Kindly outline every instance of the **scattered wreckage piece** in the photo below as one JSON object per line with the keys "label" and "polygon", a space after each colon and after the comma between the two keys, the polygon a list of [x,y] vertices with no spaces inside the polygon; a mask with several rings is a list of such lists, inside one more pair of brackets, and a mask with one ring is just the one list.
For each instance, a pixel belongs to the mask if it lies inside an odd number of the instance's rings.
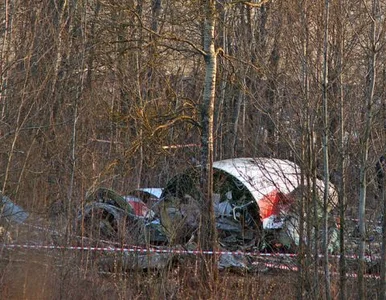
{"label": "scattered wreckage piece", "polygon": [[143,219],[136,216],[134,209],[125,198],[114,191],[101,186],[87,195],[83,205],[80,210],[77,217],[81,234],[96,240],[101,239],[107,239],[129,243],[144,243],[144,235],[143,231],[144,225]]}
{"label": "scattered wreckage piece", "polygon": [[[321,186],[317,187],[319,192],[315,193],[317,197],[315,202],[308,202],[308,211],[311,214],[304,213],[302,219],[299,214],[299,209],[298,204],[304,201],[305,189],[305,185],[300,185],[289,193],[285,195],[279,195],[286,199],[281,202],[276,202],[276,212],[265,219],[264,228],[265,240],[261,248],[262,251],[269,250],[273,247],[288,252],[296,252],[300,242],[300,222],[303,218],[303,241],[312,248],[317,244],[321,247],[322,243],[315,243],[315,239],[322,241],[325,233],[321,226],[323,217],[324,217],[322,200],[323,196],[321,193]],[[328,220],[328,252],[332,254],[337,252],[339,248],[339,229],[332,211],[335,206],[335,198],[336,194],[334,190],[330,196],[333,200],[331,202],[327,212]]]}
{"label": "scattered wreckage piece", "polygon": [[151,208],[158,203],[157,202],[161,199],[163,188],[139,188],[127,193],[130,195],[132,195],[140,199],[150,208]]}
{"label": "scattered wreckage piece", "polygon": [[100,272],[124,272],[136,270],[162,270],[168,267],[174,260],[174,256],[169,253],[151,253],[147,254],[137,253],[109,253],[99,259],[98,264]]}
{"label": "scattered wreckage piece", "polygon": [[[168,253],[136,254],[130,253],[123,253],[119,254],[108,254],[100,258],[98,262],[98,265],[100,272],[117,272],[140,271],[155,270],[159,271],[167,268],[174,263],[177,263],[185,260],[178,256]],[[252,262],[245,256],[229,254],[224,254],[219,256],[218,265],[218,269],[221,271],[237,271],[250,272],[252,269]]]}
{"label": "scattered wreckage piece", "polygon": [[252,271],[252,262],[249,258],[249,257],[245,255],[227,254],[223,254],[219,256],[218,265],[218,269],[221,271],[226,270],[233,271],[237,270],[238,272],[241,271],[248,272]]}
{"label": "scattered wreckage piece", "polygon": [[[301,181],[301,170],[298,165],[288,160],[269,158],[235,158],[214,162],[213,166],[214,170],[220,170],[238,179],[246,188],[251,194],[254,200],[258,203],[260,210],[260,215],[262,219],[264,228],[269,228],[270,219],[289,212],[303,191],[304,186]],[[338,203],[337,191],[331,183],[329,186],[329,210],[332,210]],[[318,200],[321,206],[324,192],[324,182],[317,178],[316,183]]]}
{"label": "scattered wreckage piece", "polygon": [[[200,214],[199,207],[193,198],[186,195],[179,211],[175,210],[176,204],[170,198],[166,201],[160,200],[155,207],[159,214],[163,216],[163,225],[157,215],[150,219],[137,215],[133,207],[127,208],[124,197],[109,189],[100,188],[87,196],[84,206],[79,213],[78,220],[84,224],[84,231],[95,238],[102,236],[111,240],[117,240],[119,233],[119,227],[123,225],[132,228],[134,223],[142,229],[137,232],[137,245],[151,245],[167,244],[167,248],[198,250],[194,241],[195,231],[198,225],[197,220]],[[179,261],[185,257],[171,253],[128,253],[108,253],[99,259],[99,264],[102,271],[106,272],[110,271],[145,270],[152,269],[159,270],[165,268],[175,261]],[[220,206],[218,214],[221,218],[217,227],[222,234],[222,246],[226,245],[224,249],[238,250],[243,247],[232,247],[233,242],[245,246],[245,239],[255,245],[255,239],[251,238],[252,234],[246,232],[238,219],[245,208],[228,211],[226,207]],[[219,270],[236,268],[248,270],[250,264],[246,258],[240,255],[222,254],[219,258]],[[172,215],[169,226],[165,226],[166,217]],[[231,235],[236,232],[236,241]],[[172,234],[171,227],[176,229]],[[168,206],[172,201],[174,205]],[[131,225],[127,224],[129,218]],[[180,201],[176,197],[174,201]],[[253,219],[249,216],[250,222]],[[183,230],[188,230],[188,233]]]}
{"label": "scattered wreckage piece", "polygon": [[143,218],[151,219],[155,217],[155,213],[152,208],[157,204],[161,197],[163,189],[161,188],[140,188],[132,191],[126,196],[124,197],[129,203],[133,209],[135,214],[140,217],[145,217]]}
{"label": "scattered wreckage piece", "polygon": [[[214,188],[214,208],[216,216],[216,224],[219,234],[219,241],[221,245],[230,250],[243,250],[259,248],[265,250],[278,246],[288,251],[295,251],[299,243],[297,203],[300,203],[304,190],[304,186],[301,182],[301,168],[291,161],[271,158],[236,158],[214,162],[213,166]],[[199,166],[187,170],[171,179],[165,188],[161,197],[159,213],[161,223],[164,228],[170,244],[181,243],[191,238],[193,233],[197,231],[199,224],[200,199],[199,182]],[[318,218],[322,217],[322,203],[324,188],[324,182],[317,178],[316,185],[317,206]],[[337,193],[333,186],[329,184],[329,212],[337,205]],[[336,229],[333,233],[331,243],[331,253],[336,249],[337,242]]]}
{"label": "scattered wreckage piece", "polygon": [[[213,164],[214,170],[219,169],[237,178],[251,193],[258,206],[264,229],[264,238],[260,244],[262,250],[268,243],[268,248],[277,248],[281,251],[291,252],[296,251],[299,241],[299,222],[298,205],[306,195],[306,187],[302,180],[300,167],[296,164],[288,160],[269,158],[236,158],[216,162]],[[318,218],[316,221],[311,218],[311,232],[318,228],[317,224],[323,216],[323,199],[325,186],[323,180],[316,179],[315,185],[316,207],[311,204],[310,211],[316,210]],[[329,250],[331,254],[338,249],[338,231],[335,222],[331,222],[329,230]],[[337,206],[338,200],[337,191],[333,185],[329,183],[328,213],[330,216],[330,220],[334,220],[331,215],[332,210]],[[306,243],[313,244],[313,240],[316,235],[313,233],[310,241],[305,240]]]}
{"label": "scattered wreckage piece", "polygon": [[[197,250],[197,246],[193,243],[188,243],[185,248],[180,245],[173,247],[155,247],[159,252],[151,251],[144,253],[139,250],[138,252],[109,252],[105,255],[98,258],[98,266],[100,272],[117,272],[140,271],[146,271],[150,270],[157,271],[163,270],[173,265],[180,264],[185,264],[189,261],[194,263],[197,254],[190,253],[186,248],[190,248],[191,251]],[[222,271],[229,270],[227,271],[250,272],[254,269],[251,257],[247,254],[231,253],[227,252],[218,255],[218,269]],[[187,253],[181,255],[185,250]],[[165,252],[161,252],[164,248]]]}
{"label": "scattered wreckage piece", "polygon": [[161,224],[157,213],[158,211],[158,205],[162,195],[163,188],[139,188],[129,192],[129,196],[125,196],[126,199],[132,206],[137,217],[144,219],[144,225],[145,239],[147,244],[160,245],[165,245],[168,241],[163,228]]}
{"label": "scattered wreckage piece", "polygon": [[[286,160],[263,158],[238,158],[220,161],[213,163],[214,189],[214,208],[220,248],[230,251],[295,251],[299,243],[299,220],[296,207],[303,195],[304,187],[301,183],[301,169],[292,162]],[[138,245],[166,245],[170,247],[192,245],[197,238],[201,217],[201,195],[199,187],[200,166],[190,168],[172,178],[152,202],[150,214],[141,209],[143,203],[148,204],[138,193],[130,192],[128,197],[136,197],[135,202],[142,204],[138,208],[129,204],[130,200],[110,190],[101,188],[90,194],[79,217],[85,225],[95,223],[97,231],[105,237],[134,242]],[[324,185],[323,181],[317,180],[318,203],[321,203]],[[330,209],[336,204],[337,198],[333,186],[330,186]],[[336,245],[337,238],[331,244],[331,253]]]}
{"label": "scattered wreckage piece", "polygon": [[153,218],[155,215],[154,211],[151,210],[146,204],[146,203],[139,198],[135,196],[130,195],[128,196],[124,196],[125,200],[129,203],[132,208],[135,215],[139,217],[148,218]]}
{"label": "scattered wreckage piece", "polygon": [[[214,170],[214,206],[219,242],[221,246],[229,250],[247,250],[257,246],[262,234],[261,220],[259,216],[259,209],[251,194],[241,182],[236,178],[220,170]],[[183,244],[189,240],[196,237],[196,233],[200,225],[201,198],[199,188],[199,168],[191,168],[182,173],[172,178],[166,186],[160,201],[158,210],[161,223],[167,236],[169,241],[172,245],[177,244]]]}

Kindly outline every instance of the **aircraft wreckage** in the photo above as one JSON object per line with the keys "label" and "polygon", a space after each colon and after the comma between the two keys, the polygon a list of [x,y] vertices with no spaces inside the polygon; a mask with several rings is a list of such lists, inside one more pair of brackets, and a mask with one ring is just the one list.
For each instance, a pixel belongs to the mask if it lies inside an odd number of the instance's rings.
{"label": "aircraft wreckage", "polygon": [[[295,163],[286,160],[267,158],[237,158],[213,162],[214,196],[213,201],[220,248],[229,251],[295,251],[299,243],[298,225],[300,220],[297,206],[306,190],[305,185],[301,183],[301,170]],[[128,244],[176,247],[194,248],[200,221],[200,202],[199,177],[200,171],[199,166],[190,168],[172,178],[163,189],[142,189],[132,193],[128,196],[122,196],[110,190],[101,188],[89,194],[78,217],[84,232],[95,238],[111,239]],[[315,185],[317,190],[312,194],[316,197],[316,209],[318,217],[322,219],[322,208],[324,188],[324,181],[317,179]],[[329,249],[332,253],[336,248],[338,239],[336,227],[332,224],[330,230],[330,240]],[[337,205],[337,195],[333,186],[329,184],[329,212]],[[318,219],[313,221],[317,229]]]}

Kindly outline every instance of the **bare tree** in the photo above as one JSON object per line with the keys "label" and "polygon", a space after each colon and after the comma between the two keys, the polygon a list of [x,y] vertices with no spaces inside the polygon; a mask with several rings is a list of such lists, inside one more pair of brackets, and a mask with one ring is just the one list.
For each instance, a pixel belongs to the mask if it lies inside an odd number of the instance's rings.
{"label": "bare tree", "polygon": [[[217,61],[217,53],[214,42],[216,10],[215,6],[216,4],[214,0],[208,0],[204,2],[203,46],[205,65],[206,66],[203,96],[203,102],[201,108],[201,124],[202,128],[201,137],[201,173],[200,182],[202,194],[202,217],[200,229],[200,243],[203,250],[212,249],[214,252],[217,248],[217,236],[216,232],[214,211],[213,204],[213,147],[214,139],[213,135],[214,117],[214,110],[216,83]],[[214,254],[209,265],[203,265],[204,268],[202,273],[204,282],[211,279],[216,279],[217,260]],[[210,274],[216,275],[214,278],[210,278]]]}
{"label": "bare tree", "polygon": [[358,281],[358,293],[359,299],[366,299],[365,281],[364,276],[366,264],[365,260],[366,230],[366,213],[365,215],[367,188],[367,170],[371,132],[371,128],[373,121],[373,115],[374,99],[376,79],[376,71],[378,50],[378,45],[376,16],[378,9],[378,0],[371,0],[371,9],[369,12],[369,17],[371,20],[371,24],[369,32],[368,63],[368,72],[366,77],[365,102],[366,111],[365,112],[366,121],[361,143],[360,187],[359,204],[358,217],[359,215],[359,233],[360,237],[358,258],[359,256]]}
{"label": "bare tree", "polygon": [[329,191],[329,186],[330,182],[329,175],[329,120],[328,91],[329,88],[328,83],[328,61],[329,49],[328,45],[329,41],[329,22],[330,6],[329,0],[325,0],[324,19],[324,38],[323,61],[323,81],[322,85],[323,99],[323,122],[324,126],[323,135],[323,154],[324,176],[324,205],[323,209],[324,215],[323,217],[324,221],[323,228],[323,241],[324,263],[325,286],[326,299],[331,299],[331,288],[329,266],[328,237],[329,232],[328,223],[328,213]]}

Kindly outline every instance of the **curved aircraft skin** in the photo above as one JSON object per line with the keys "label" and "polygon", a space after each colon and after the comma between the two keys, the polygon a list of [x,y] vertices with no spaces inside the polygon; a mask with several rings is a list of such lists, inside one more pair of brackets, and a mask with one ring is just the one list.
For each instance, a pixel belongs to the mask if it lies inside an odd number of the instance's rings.
{"label": "curved aircraft skin", "polygon": [[[272,158],[234,158],[213,162],[213,168],[227,173],[238,179],[249,191],[258,204],[260,209],[260,215],[264,226],[269,223],[269,219],[278,216],[280,212],[285,214],[293,200],[290,194],[301,185],[301,171],[298,165],[288,160]],[[318,194],[322,197],[324,189],[324,181],[317,179]],[[330,183],[330,195],[334,195],[335,191],[334,187]],[[337,197],[330,197],[334,206]]]}

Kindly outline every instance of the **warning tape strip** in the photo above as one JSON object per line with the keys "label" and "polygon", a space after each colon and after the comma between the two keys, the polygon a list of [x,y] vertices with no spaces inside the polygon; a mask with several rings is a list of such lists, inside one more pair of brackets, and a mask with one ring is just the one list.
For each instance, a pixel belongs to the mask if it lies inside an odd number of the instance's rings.
{"label": "warning tape strip", "polygon": [[[0,244],[2,247],[12,249],[12,248],[35,249],[58,250],[71,250],[90,251],[109,252],[132,253],[149,254],[153,253],[164,254],[179,254],[202,255],[225,255],[248,256],[270,257],[287,258],[295,258],[299,255],[292,253],[264,253],[256,251],[252,252],[238,251],[229,251],[197,250],[191,250],[168,248],[145,248],[140,246],[118,247],[104,247],[82,246],[68,246],[52,245],[30,244]],[[377,256],[366,256],[365,259],[370,260],[369,258],[374,259],[381,259]],[[344,258],[359,259],[359,256],[355,255],[348,256]],[[332,255],[328,256],[331,258],[340,259],[340,255]],[[319,255],[319,258],[323,258],[325,255]]]}
{"label": "warning tape strip", "polygon": [[[31,249],[59,250],[72,250],[93,251],[108,252],[139,253],[143,254],[147,253],[182,254],[205,255],[252,255],[256,256],[262,254],[258,252],[225,251],[199,250],[187,250],[167,248],[162,249],[152,248],[143,248],[135,246],[130,248],[108,247],[77,246],[70,246],[48,245],[24,244],[2,244],[2,247],[12,249],[16,248]],[[288,254],[288,256],[296,256],[293,254]]]}
{"label": "warning tape strip", "polygon": [[[243,251],[221,251],[199,250],[190,250],[167,248],[157,249],[159,248],[144,248],[143,246],[125,245],[121,247],[112,246],[108,247],[98,247],[76,246],[41,245],[26,244],[22,245],[14,244],[9,244],[2,247],[14,248],[35,249],[60,250],[79,250],[84,251],[119,252],[149,254],[155,253],[162,254],[176,254],[183,255],[181,254],[200,255],[228,255],[251,256],[258,256],[262,258],[266,257],[269,258],[273,257],[284,258],[295,258],[299,255],[292,253],[267,253],[256,251],[247,252]],[[24,224],[25,225],[43,231],[49,232],[58,235],[62,235],[57,230],[49,229],[29,223]],[[381,259],[381,257],[376,255],[367,255],[363,258],[368,262]],[[345,255],[345,259],[351,259],[355,260],[359,259],[359,255]],[[329,255],[329,258],[335,259],[339,259],[341,255]],[[75,236],[78,238],[83,239],[89,239],[86,237]],[[101,241],[110,244],[116,244],[109,241]],[[319,254],[318,257],[323,259],[324,255]]]}
{"label": "warning tape strip", "polygon": [[[223,255],[225,254],[230,255],[258,255],[266,258],[275,256],[282,257],[296,257],[296,254],[270,253],[263,253],[253,252],[253,253],[237,251],[234,252],[230,251],[216,251],[194,250],[166,249],[144,248],[135,247],[131,248],[98,247],[82,246],[69,246],[47,245],[19,244],[1,244],[2,247],[10,249],[24,249],[47,250],[81,250],[107,252],[136,253],[145,254],[145,253],[152,254],[150,253],[167,254],[173,253],[176,254],[198,254],[202,255],[205,254],[214,255],[212,254]],[[263,265],[269,268],[279,269],[293,271],[297,271],[299,270],[298,266],[280,263],[268,262],[262,262]],[[367,278],[380,279],[380,275],[367,274],[363,276]],[[346,277],[356,278],[359,275],[355,273],[346,273]],[[331,275],[338,276],[339,272],[332,272]]]}
{"label": "warning tape strip", "polygon": [[[167,248],[169,249],[144,248],[140,246],[126,245],[122,245],[127,248],[109,247],[100,248],[96,247],[91,247],[75,248],[72,246],[67,246],[68,250],[100,251],[119,252],[126,252],[159,253],[189,254],[198,255],[233,255],[266,256],[273,257],[271,256],[280,257],[297,257],[297,254],[289,253],[264,253],[257,251],[258,252],[228,251],[216,251],[194,250],[186,250]],[[46,228],[36,225],[29,223],[23,223],[22,225],[34,228],[38,230],[61,236],[64,235],[55,230]],[[365,255],[364,259],[367,261],[372,261],[381,259],[380,255]],[[352,259],[354,260],[359,259],[359,255],[345,255],[345,258]],[[116,245],[118,244],[110,241],[98,240],[103,243]],[[329,255],[330,258],[339,259],[341,255]],[[76,238],[83,239],[91,239],[86,237],[74,236]],[[320,254],[318,257],[322,258],[325,256]],[[349,220],[355,220],[354,218]],[[55,249],[54,247],[49,249]]]}
{"label": "warning tape strip", "polygon": [[[284,270],[293,271],[297,272],[299,269],[299,267],[293,265],[293,266],[282,264],[269,263],[263,262],[265,263],[262,263],[265,267],[270,268]],[[380,277],[379,275],[369,274],[363,274],[364,278],[376,279],[380,279]],[[345,277],[350,278],[357,278],[358,276],[358,274],[354,273],[345,273]],[[340,273],[336,272],[330,272],[330,275],[333,276],[340,276]],[[320,271],[319,273],[324,274],[324,271]]]}

